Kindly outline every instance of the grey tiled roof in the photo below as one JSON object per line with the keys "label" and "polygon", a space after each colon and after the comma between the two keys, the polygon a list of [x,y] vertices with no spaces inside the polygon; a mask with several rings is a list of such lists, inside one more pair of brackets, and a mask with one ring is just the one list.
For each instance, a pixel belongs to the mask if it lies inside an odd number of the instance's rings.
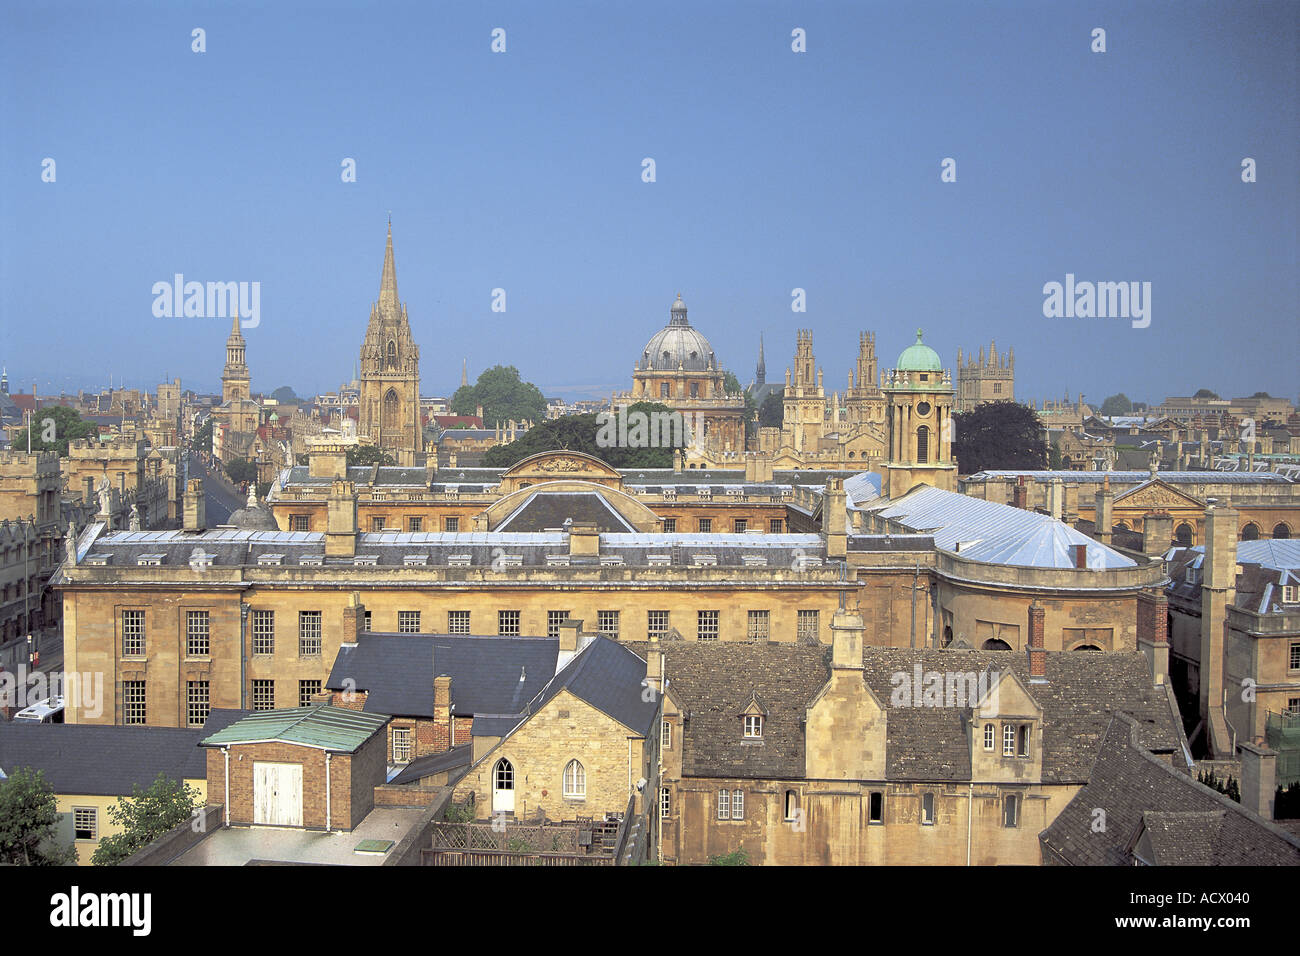
{"label": "grey tiled roof", "polygon": [[420,757],[412,761],[388,782],[394,784],[414,783],[425,777],[438,773],[469,766],[472,758],[472,745],[467,743],[456,746],[446,751]]}
{"label": "grey tiled roof", "polygon": [[[1087,782],[1039,838],[1046,862],[1076,865],[1131,865],[1127,850],[1143,825],[1147,826],[1156,863],[1163,865],[1300,865],[1300,839],[1249,811],[1226,796],[1204,786],[1145,750],[1135,723],[1120,716],[1110,724]],[[1105,829],[1094,827],[1097,808],[1105,812]]]}
{"label": "grey tiled roof", "polygon": [[592,493],[539,492],[530,496],[527,501],[504,519],[495,530],[515,532],[539,532],[562,527],[567,520],[593,524],[602,532],[634,532],[634,528],[599,495]]}
{"label": "grey tiled roof", "polygon": [[444,673],[451,677],[451,699],[456,715],[519,713],[555,674],[559,643],[557,639],[404,634],[390,635],[365,633],[355,645],[342,645],[326,685],[329,690],[367,692],[364,711],[399,716],[433,716],[433,678]]}
{"label": "grey tiled roof", "polygon": [[604,637],[595,637],[552,680],[528,709],[533,714],[562,690],[566,690],[638,733],[646,736],[651,732],[659,704],[642,698],[642,684],[646,674],[646,662],[624,644]]}
{"label": "grey tiled roof", "polygon": [[[864,679],[887,709],[886,774],[890,781],[968,781],[972,777],[964,707],[892,707],[895,673],[912,674],[915,664],[928,671],[1017,673],[1044,711],[1042,734],[1044,783],[1084,783],[1112,714],[1121,711],[1135,716],[1144,746],[1162,753],[1181,753],[1181,739],[1165,693],[1152,684],[1145,658],[1140,653],[1048,652],[1045,683],[1028,684],[1027,657],[1019,652],[864,648]],[[830,647],[778,643],[729,643],[663,642],[669,696],[686,711],[683,763],[685,775],[796,779],[804,775],[804,719],[807,705],[829,679]],[[743,741],[740,714],[755,693],[769,710],[761,744]],[[629,645],[644,655],[648,644]]]}
{"label": "grey tiled roof", "polygon": [[198,742],[203,733],[202,729],[80,724],[39,724],[24,722],[0,722],[0,770],[9,775],[22,766],[42,771],[57,794],[129,796],[135,784],[145,790],[161,773],[176,781],[206,777],[206,766]]}

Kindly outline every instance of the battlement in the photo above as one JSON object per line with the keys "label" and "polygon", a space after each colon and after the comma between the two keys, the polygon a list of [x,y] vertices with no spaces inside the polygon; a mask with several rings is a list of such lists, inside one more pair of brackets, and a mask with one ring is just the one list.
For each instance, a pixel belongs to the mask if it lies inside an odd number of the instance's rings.
{"label": "battlement", "polygon": [[106,440],[77,439],[69,442],[69,458],[74,459],[98,458],[105,456],[138,458],[144,454],[144,441],[137,439],[120,437]]}
{"label": "battlement", "polygon": [[9,450],[0,453],[0,472],[9,477],[33,477],[59,473],[59,458],[57,452],[52,450],[27,452]]}

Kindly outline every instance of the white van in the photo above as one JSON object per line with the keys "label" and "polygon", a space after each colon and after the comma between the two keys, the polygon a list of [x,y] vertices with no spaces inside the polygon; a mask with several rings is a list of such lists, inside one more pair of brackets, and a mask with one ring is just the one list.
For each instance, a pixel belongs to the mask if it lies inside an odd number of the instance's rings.
{"label": "white van", "polygon": [[21,710],[13,716],[12,720],[38,723],[63,723],[65,705],[63,696],[55,696],[39,702]]}

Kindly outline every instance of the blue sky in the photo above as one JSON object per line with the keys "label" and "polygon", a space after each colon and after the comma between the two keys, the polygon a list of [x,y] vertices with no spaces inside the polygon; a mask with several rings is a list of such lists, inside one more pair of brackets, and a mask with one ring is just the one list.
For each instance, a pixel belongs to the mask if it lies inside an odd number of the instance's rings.
{"label": "blue sky", "polygon": [[[166,375],[202,391],[218,388],[228,319],[154,317],[152,285],[182,272],[188,280],[261,282],[261,324],[246,331],[254,389],[329,390],[351,377],[371,304],[377,297],[387,216],[392,213],[399,285],[422,356],[422,393],[450,394],[467,357],[472,376],[489,364],[514,364],[549,395],[601,396],[630,384],[631,366],[679,291],[724,364],[749,382],[762,330],[771,381],[791,362],[796,328],[811,328],[828,390],[843,387],[861,330],[875,330],[883,367],[913,340],[918,325],[946,363],[993,340],[1016,349],[1019,398],[1125,393],[1150,402],[1205,386],[1226,394],[1298,394],[1297,3],[960,3],[322,4],[54,3],[4,6],[0,24],[0,352],[15,391],[93,388],[120,381],[151,388]],[[1078,280],[1151,282],[1151,323],[1043,317],[1044,282]],[[943,158],[957,160],[957,182],[939,181]],[[1257,161],[1257,183],[1241,182],[1242,158]],[[791,289],[806,289],[807,312],[791,311]],[[791,52],[793,28],[806,30],[807,53]],[[356,159],[357,183],[341,182],[341,162]],[[506,30],[506,53],[491,52],[491,30]],[[1106,29],[1106,53],[1091,52],[1093,28]],[[642,183],[642,158],[655,159],[657,182]],[[206,30],[206,53],[191,52],[193,28]],[[506,290],[506,313],[491,311],[493,288]],[[44,158],[56,160],[56,182],[41,182]]]}

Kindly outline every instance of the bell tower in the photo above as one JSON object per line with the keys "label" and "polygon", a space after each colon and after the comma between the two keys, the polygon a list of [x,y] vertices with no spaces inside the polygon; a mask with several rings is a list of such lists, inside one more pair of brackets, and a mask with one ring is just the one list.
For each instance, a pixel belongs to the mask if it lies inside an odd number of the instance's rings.
{"label": "bell tower", "polygon": [[419,350],[412,337],[406,306],[398,298],[390,218],[378,301],[372,305],[367,331],[360,352],[360,383],[359,434],[372,438],[377,446],[402,461],[397,452],[422,452],[422,427],[419,396]]}
{"label": "bell tower", "polygon": [[901,353],[896,366],[884,375],[882,385],[887,405],[889,444],[883,490],[886,497],[898,498],[920,484],[951,491],[956,491],[957,465],[952,456],[954,391],[950,371],[942,368],[939,355],[922,341],[922,330],[918,329],[916,342]]}

